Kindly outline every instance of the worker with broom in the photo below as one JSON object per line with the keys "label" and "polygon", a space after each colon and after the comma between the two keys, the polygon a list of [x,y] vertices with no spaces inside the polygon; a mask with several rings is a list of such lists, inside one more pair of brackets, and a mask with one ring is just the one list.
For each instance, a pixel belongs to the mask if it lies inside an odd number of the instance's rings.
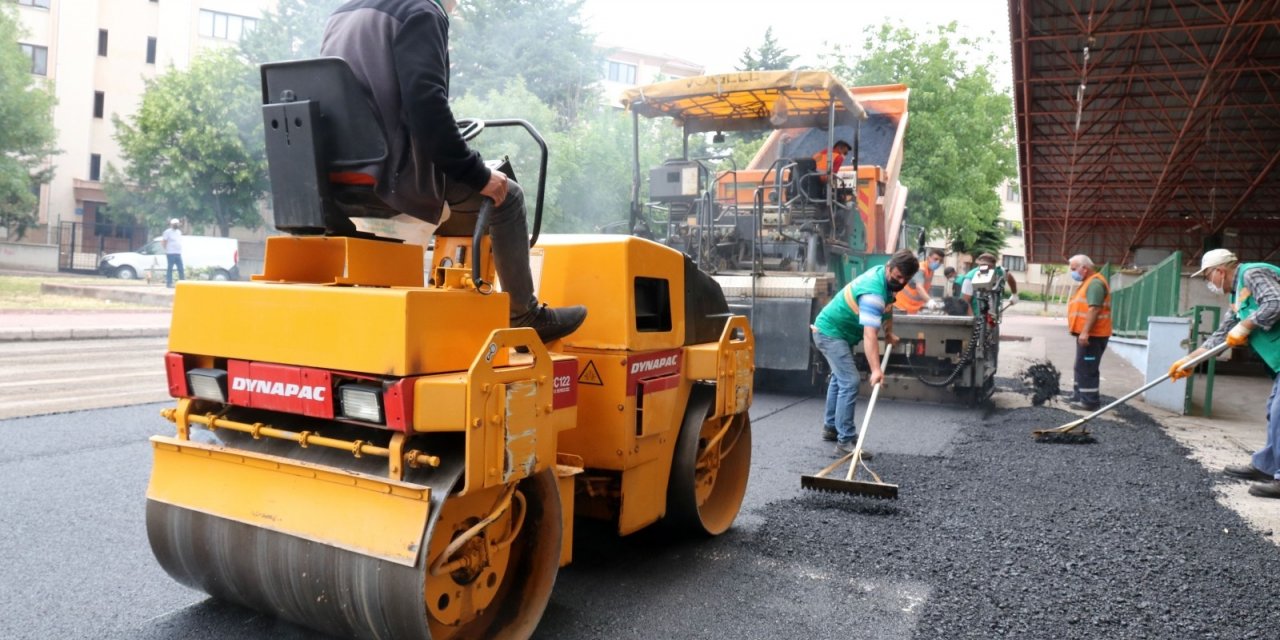
{"label": "worker with broom", "polygon": [[[892,331],[892,308],[895,294],[902,290],[919,269],[919,260],[908,249],[893,254],[886,265],[875,267],[860,275],[838,292],[819,314],[812,329],[814,344],[827,360],[832,373],[827,392],[824,419],[823,439],[836,441],[836,455],[842,456],[853,451],[856,434],[854,414],[860,380],[854,361],[853,350],[856,345],[865,341],[864,351],[870,370],[870,382],[873,386],[883,379],[877,334],[882,327],[886,341],[892,346],[900,341]],[[861,458],[871,460],[871,454],[864,449]]]}
{"label": "worker with broom", "polygon": [[[1175,380],[1192,375],[1194,367],[1182,368],[1192,359],[1225,341],[1231,348],[1251,345],[1274,374],[1280,370],[1280,309],[1280,268],[1266,263],[1240,263],[1231,250],[1215,249],[1204,253],[1199,270],[1192,277],[1204,277],[1210,290],[1216,294],[1230,296],[1230,305],[1220,327],[1195,351],[1174,363],[1168,373]],[[1267,404],[1267,434],[1265,447],[1254,453],[1249,465],[1227,465],[1223,472],[1233,477],[1257,481],[1249,490],[1250,495],[1267,498],[1280,498],[1280,376],[1276,376]]]}

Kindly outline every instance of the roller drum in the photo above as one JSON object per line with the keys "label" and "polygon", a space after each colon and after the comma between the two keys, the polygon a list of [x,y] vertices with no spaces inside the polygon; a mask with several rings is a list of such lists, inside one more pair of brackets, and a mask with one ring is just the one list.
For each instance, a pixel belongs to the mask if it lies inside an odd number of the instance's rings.
{"label": "roller drum", "polygon": [[[164,570],[181,584],[229,601],[336,636],[378,639],[420,639],[461,637],[526,638],[532,633],[547,603],[558,567],[561,535],[561,508],[553,474],[549,469],[521,482],[517,490],[523,495],[523,525],[504,567],[497,568],[501,579],[493,604],[474,618],[450,627],[434,619],[427,605],[429,555],[449,541],[432,541],[446,503],[457,498],[449,493],[460,484],[463,470],[460,455],[444,455],[439,469],[406,469],[404,481],[431,487],[430,515],[413,567],[153,500],[147,502],[147,529],[152,551]],[[217,435],[223,445],[385,476],[385,459],[355,459],[344,452],[300,448],[291,443],[271,442],[220,431]],[[460,524],[439,532],[439,536],[457,536]],[[435,592],[441,591],[439,581],[452,579],[448,574],[436,578]],[[216,478],[191,478],[193,482],[216,482]],[[450,519],[462,523],[456,513]]]}

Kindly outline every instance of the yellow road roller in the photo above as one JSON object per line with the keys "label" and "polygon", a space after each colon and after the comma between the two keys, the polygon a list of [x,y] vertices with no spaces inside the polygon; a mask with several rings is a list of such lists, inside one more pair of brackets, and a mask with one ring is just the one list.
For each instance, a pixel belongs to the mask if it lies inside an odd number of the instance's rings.
{"label": "yellow road roller", "polygon": [[[754,341],[745,317],[731,315],[718,285],[681,253],[644,239],[626,236],[537,236],[542,204],[535,209],[533,258],[539,298],[556,305],[585,304],[591,313],[575,334],[545,346],[531,328],[508,328],[508,299],[495,288],[483,207],[475,218],[454,217],[438,230],[433,251],[352,230],[350,218],[395,216],[377,202],[366,181],[348,179],[386,152],[373,115],[341,59],[316,59],[263,66],[264,117],[277,227],[291,234],[268,239],[263,271],[250,282],[182,282],[176,290],[165,368],[174,405],[161,413],[177,427],[175,435],[153,436],[154,465],[147,493],[147,532],[155,558],[174,579],[194,589],[342,638],[525,638],[532,634],[547,604],[558,569],[571,561],[574,518],[608,519],[622,536],[661,522],[700,536],[728,530],[739,511],[749,474]],[[487,126],[523,126],[543,148],[541,180],[545,179],[546,145],[527,122],[467,122],[471,134]]]}

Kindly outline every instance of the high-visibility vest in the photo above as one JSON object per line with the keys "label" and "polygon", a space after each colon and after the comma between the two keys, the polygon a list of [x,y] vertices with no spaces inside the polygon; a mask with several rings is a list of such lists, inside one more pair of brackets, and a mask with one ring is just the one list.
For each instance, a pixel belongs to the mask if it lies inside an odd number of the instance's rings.
{"label": "high-visibility vest", "polygon": [[[1239,320],[1250,318],[1259,307],[1258,301],[1244,281],[1245,272],[1256,268],[1270,270],[1280,277],[1280,268],[1267,263],[1244,263],[1237,268],[1235,290],[1231,297],[1231,305]],[[1250,335],[1249,343],[1264,361],[1274,370],[1280,370],[1280,322],[1268,330],[1255,329]]]}
{"label": "high-visibility vest", "polygon": [[1111,306],[1111,294],[1109,285],[1105,277],[1101,273],[1095,272],[1089,277],[1085,279],[1075,291],[1069,301],[1067,310],[1069,331],[1074,335],[1080,335],[1085,325],[1089,311],[1089,305],[1087,301],[1087,292],[1091,282],[1095,279],[1102,283],[1106,290],[1106,295],[1102,306],[1094,323],[1089,332],[1089,337],[1110,337],[1112,333]]}
{"label": "high-visibility vest", "polygon": [[916,314],[924,307],[928,300],[928,296],[918,289],[915,282],[911,282],[898,293],[894,302],[894,307],[908,314]]}
{"label": "high-visibility vest", "polygon": [[[821,176],[820,180],[824,183],[827,182],[828,166],[827,167],[828,157],[831,152],[824,150],[814,154],[813,159],[816,164],[816,170]],[[843,163],[844,158],[843,154],[836,152],[834,154],[835,163],[832,172],[838,172]]]}

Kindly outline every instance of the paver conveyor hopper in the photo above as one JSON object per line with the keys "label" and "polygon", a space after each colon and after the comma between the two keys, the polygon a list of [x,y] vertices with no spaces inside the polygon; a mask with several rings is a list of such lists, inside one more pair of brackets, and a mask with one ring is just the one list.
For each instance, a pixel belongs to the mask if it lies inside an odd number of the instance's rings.
{"label": "paver conveyor hopper", "polygon": [[[590,316],[575,334],[545,347],[531,328],[509,328],[507,295],[495,290],[484,221],[457,215],[439,229],[430,264],[420,247],[355,232],[349,218],[394,216],[373,196],[373,173],[387,149],[377,120],[342,60],[320,59],[263,66],[264,115],[277,227],[293,235],[269,238],[263,273],[247,283],[181,282],[176,292],[166,369],[176,406],[165,411],[177,434],[153,437],[154,467],[147,495],[147,530],[155,557],[174,579],[207,593],[338,636],[377,638],[520,638],[530,636],[544,610],[559,566],[570,562],[574,516],[612,520],[623,536],[661,520],[703,536],[727,530],[738,512],[748,477],[754,341],[744,318],[730,314],[719,287],[678,252],[645,239],[621,236],[544,237],[538,246],[536,285],[544,302],[587,305]],[[547,152],[536,132],[523,121],[490,121],[487,126],[523,125]]]}

